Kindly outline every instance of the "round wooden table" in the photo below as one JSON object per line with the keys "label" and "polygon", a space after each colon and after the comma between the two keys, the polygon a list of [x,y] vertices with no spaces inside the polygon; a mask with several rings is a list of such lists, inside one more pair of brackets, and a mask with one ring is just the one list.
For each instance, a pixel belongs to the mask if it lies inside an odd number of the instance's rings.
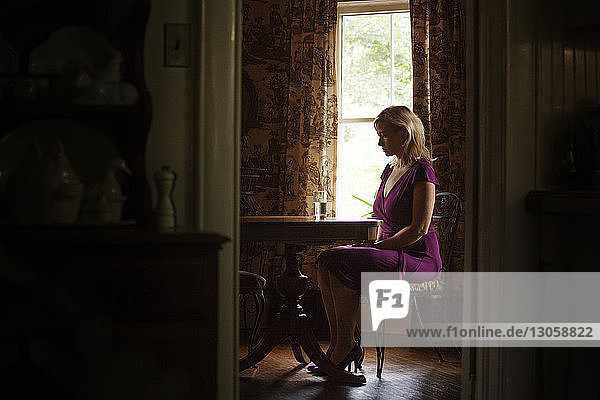
{"label": "round wooden table", "polygon": [[300,272],[305,250],[307,245],[322,245],[345,240],[349,243],[361,240],[375,240],[380,221],[374,219],[352,220],[330,219],[316,220],[311,217],[287,216],[249,216],[241,218],[241,240],[264,241],[275,241],[285,243],[285,270],[276,280],[276,288],[282,299],[282,305],[273,322],[259,343],[245,356],[240,359],[240,371],[244,370],[264,359],[274,347],[286,339],[290,339],[295,358],[301,363],[305,363],[301,349],[305,351],[309,358],[331,378],[340,382],[359,385],[366,383],[364,375],[347,372],[335,366],[323,353],[313,332],[301,303],[301,299],[307,288],[308,277]]}

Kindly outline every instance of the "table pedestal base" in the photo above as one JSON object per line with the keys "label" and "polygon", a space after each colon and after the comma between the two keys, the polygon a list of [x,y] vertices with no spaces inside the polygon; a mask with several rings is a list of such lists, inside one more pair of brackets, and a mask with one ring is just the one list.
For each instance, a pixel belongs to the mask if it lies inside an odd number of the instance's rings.
{"label": "table pedestal base", "polygon": [[276,280],[277,289],[283,300],[283,303],[279,312],[275,317],[271,327],[266,331],[263,338],[254,349],[240,360],[239,369],[242,371],[254,365],[265,358],[273,348],[289,337],[295,357],[298,362],[306,364],[301,349],[305,351],[311,361],[333,380],[354,385],[361,385],[366,383],[365,375],[349,373],[337,367],[329,360],[321,349],[311,327],[300,301],[305,292],[308,278],[300,272],[305,246],[286,244],[286,271]]}

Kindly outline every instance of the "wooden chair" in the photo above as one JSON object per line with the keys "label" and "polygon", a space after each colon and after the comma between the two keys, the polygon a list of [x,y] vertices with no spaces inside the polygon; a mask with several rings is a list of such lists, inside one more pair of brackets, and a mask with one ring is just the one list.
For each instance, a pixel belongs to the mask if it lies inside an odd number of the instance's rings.
{"label": "wooden chair", "polygon": [[[440,249],[440,253],[442,260],[442,273],[451,270],[452,262],[452,254],[454,247],[458,225],[462,212],[462,204],[458,196],[453,193],[447,192],[441,192],[436,194],[436,199],[432,221],[434,225]],[[446,320],[445,304],[440,304],[447,299],[447,284],[443,274],[438,278],[424,282],[410,284],[410,307],[415,313],[421,326],[423,326],[419,309],[419,303],[425,298],[434,300],[442,312]],[[385,347],[381,341],[382,335],[378,335],[378,344],[381,345],[376,347],[377,357],[377,377],[381,379],[385,353]],[[440,362],[445,362],[439,349],[429,340],[437,354]],[[385,328],[385,321],[381,321],[380,330]]]}
{"label": "wooden chair", "polygon": [[[240,299],[240,309],[243,310],[243,316],[244,327],[247,327],[247,319],[248,305],[247,300],[250,296],[254,301],[254,311],[255,315],[254,322],[248,341],[248,352],[252,350],[253,344],[256,339],[261,319],[264,311],[265,303],[264,288],[266,284],[266,279],[259,274],[247,271],[239,270],[239,277]],[[257,183],[266,170],[253,168],[242,170],[241,178],[240,211],[242,215],[262,215],[263,211],[254,198],[254,190]],[[245,259],[241,261],[241,268],[250,268],[258,256],[260,260],[259,273],[263,273],[265,258],[265,252],[260,243],[243,243]]]}
{"label": "wooden chair", "polygon": [[252,351],[253,343],[256,338],[260,322],[264,311],[265,299],[263,290],[266,283],[266,279],[258,274],[246,271],[239,271],[239,282],[241,301],[240,309],[241,307],[244,311],[244,325],[247,325],[245,320],[246,302],[247,297],[250,296],[254,299],[255,313],[254,323],[248,341],[248,351]]}
{"label": "wooden chair", "polygon": [[262,207],[258,204],[254,198],[254,191],[257,184],[261,177],[266,173],[266,169],[251,168],[243,169],[240,176],[241,180],[240,203],[240,213],[242,216],[263,215]]}

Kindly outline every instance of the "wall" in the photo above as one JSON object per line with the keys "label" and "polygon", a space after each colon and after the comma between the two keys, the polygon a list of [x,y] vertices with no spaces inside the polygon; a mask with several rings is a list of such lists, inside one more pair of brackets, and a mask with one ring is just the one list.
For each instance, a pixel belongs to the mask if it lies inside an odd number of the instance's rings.
{"label": "wall", "polygon": [[[586,137],[583,123],[585,110],[600,104],[600,6],[591,1],[577,0],[538,1],[537,111],[536,118],[536,177],[535,188],[542,190],[576,187],[580,184],[572,179],[567,182],[564,172],[565,151],[568,145],[568,133],[575,136],[576,156],[582,154],[590,143],[582,144]],[[540,269],[546,271],[600,271],[600,263],[590,249],[597,244],[597,227],[600,223],[600,215],[543,215],[539,217],[539,255]],[[598,349],[557,348],[543,348],[538,351],[539,366],[538,373],[539,385],[538,394],[545,398],[598,398],[600,390],[592,384],[593,366],[599,355]]]}
{"label": "wall", "polygon": [[[475,165],[473,195],[475,208],[469,209],[473,239],[473,267],[480,271],[582,270],[587,268],[598,271],[598,263],[594,254],[589,252],[598,237],[593,228],[600,222],[585,215],[579,218],[546,219],[525,211],[525,197],[530,190],[558,188],[561,181],[559,174],[562,139],[569,127],[577,128],[580,113],[587,103],[599,102],[598,24],[584,29],[572,27],[592,13],[586,0],[519,1],[505,0],[464,0],[469,4],[467,20],[469,36],[474,42],[468,54],[469,106],[470,157]],[[470,385],[474,373],[476,398],[598,398],[599,391],[592,383],[592,364],[598,356],[596,349],[580,349],[478,348],[471,352],[475,363],[464,370],[464,386]],[[549,247],[541,244],[547,237],[554,238]]]}
{"label": "wall", "polygon": [[[217,382],[218,399],[237,399],[238,359],[238,327],[237,312],[239,247],[239,192],[241,53],[241,0],[172,1],[154,0],[152,6],[146,37],[145,50],[146,81],[153,99],[153,120],[148,139],[146,160],[149,181],[161,165],[168,164],[178,175],[174,198],[178,213],[178,225],[221,234],[231,239],[220,252],[219,265],[214,265],[218,272],[218,341],[217,349],[218,363],[214,366]],[[192,23],[192,68],[163,68],[163,23],[177,23]]]}
{"label": "wall", "polygon": [[477,42],[470,56],[468,71],[476,82],[477,89],[470,107],[475,116],[475,150],[471,156],[478,164],[476,197],[479,202],[477,221],[479,228],[478,250],[480,268],[495,270],[535,270],[538,263],[537,218],[524,210],[525,197],[530,190],[558,189],[561,185],[561,161],[565,146],[564,137],[569,130],[579,131],[582,111],[589,105],[600,103],[600,74],[599,23],[585,29],[580,23],[582,15],[592,12],[586,0],[569,1],[565,0],[507,2],[493,7],[491,1],[474,1],[479,21],[470,21],[470,29],[475,32]]}
{"label": "wall", "polygon": [[537,76],[538,84],[537,96],[538,100],[536,135],[536,189],[551,189],[561,186],[561,164],[566,146],[566,134],[570,131],[577,133],[581,130],[580,122],[582,113],[587,106],[600,104],[600,63],[599,16],[595,26],[588,15],[598,15],[600,6],[584,1],[550,0],[552,1],[538,1],[538,16],[537,20],[538,50]]}
{"label": "wall", "polygon": [[[538,3],[537,34],[537,105],[535,139],[536,143],[536,174],[535,189],[541,190],[558,189],[577,189],[585,187],[585,182],[565,176],[565,162],[571,134],[574,138],[576,164],[581,161],[581,156],[593,146],[584,126],[585,115],[591,107],[600,107],[600,17],[597,17],[600,6],[582,1],[551,0]],[[600,267],[599,263],[589,256],[586,241],[581,238],[593,238],[596,234],[593,227],[600,222],[598,217],[573,218],[569,215],[559,216],[544,216],[539,219],[540,229],[540,264],[546,270],[578,270]],[[593,18],[588,15],[596,15],[596,24]]]}
{"label": "wall", "polygon": [[190,205],[192,177],[192,128],[193,72],[192,68],[183,68],[163,67],[163,23],[191,23],[193,19],[192,2],[188,0],[179,1],[153,0],[147,27],[144,55],[145,59],[145,79],[152,98],[153,116],[146,149],[146,167],[148,181],[153,193],[153,207],[156,203],[156,193],[153,175],[163,165],[169,165],[177,175],[176,185],[173,196],[177,213],[177,223],[181,225],[192,225]]}

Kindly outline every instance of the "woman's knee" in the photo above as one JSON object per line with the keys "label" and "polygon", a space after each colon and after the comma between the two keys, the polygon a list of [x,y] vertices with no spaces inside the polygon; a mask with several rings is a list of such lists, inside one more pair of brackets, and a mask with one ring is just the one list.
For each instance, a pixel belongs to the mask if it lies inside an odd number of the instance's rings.
{"label": "woman's knee", "polygon": [[327,256],[324,251],[319,254],[316,259],[316,268],[318,272],[318,273],[322,273],[322,271],[326,268],[327,260]]}
{"label": "woman's knee", "polygon": [[337,257],[335,249],[328,249],[323,251],[322,251],[317,258],[316,263],[317,261],[317,267],[320,269],[328,269],[331,263],[334,262],[335,258]]}

